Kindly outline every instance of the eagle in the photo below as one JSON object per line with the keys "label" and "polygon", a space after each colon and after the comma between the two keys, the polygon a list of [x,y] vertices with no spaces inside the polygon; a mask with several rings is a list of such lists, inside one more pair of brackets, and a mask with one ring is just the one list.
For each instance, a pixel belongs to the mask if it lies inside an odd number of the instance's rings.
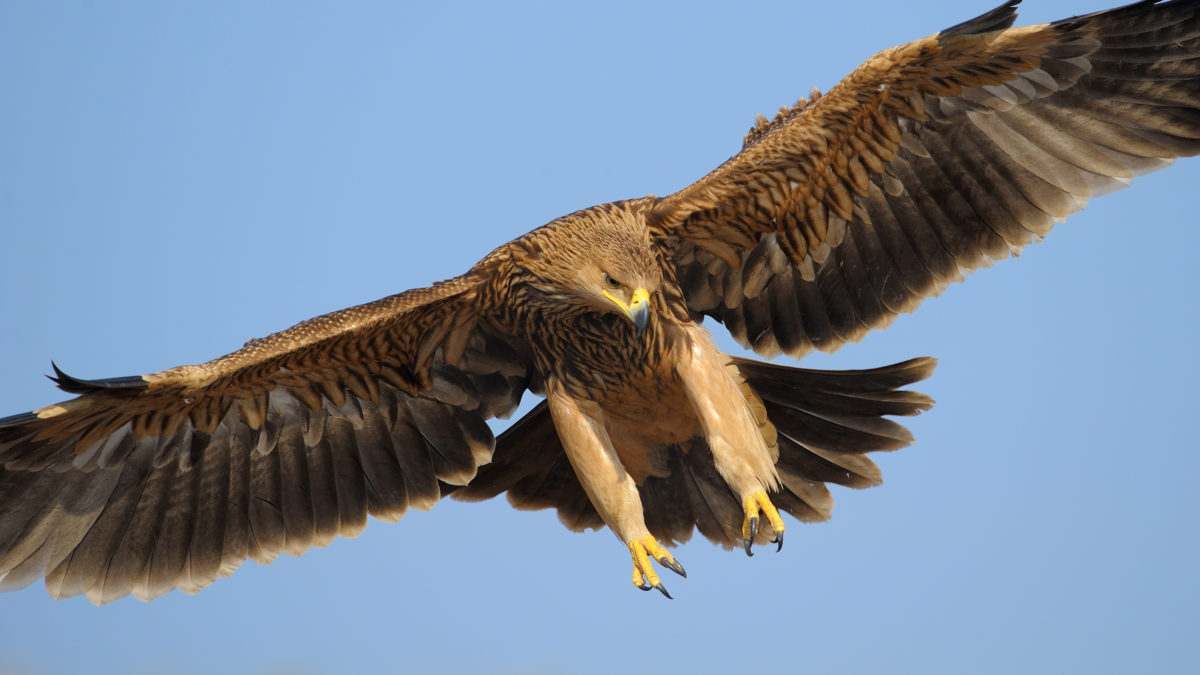
{"label": "eagle", "polygon": [[[42,579],[55,598],[83,594],[99,605],[129,595],[147,601],[177,588],[194,593],[251,559],[263,563],[360,532],[369,517],[395,522],[411,508],[430,509],[443,497],[478,501],[504,494],[517,509],[553,509],[572,531],[609,527],[629,550],[634,585],[670,596],[658,570],[686,573],[669,548],[699,533],[727,548],[784,544],[784,512],[803,522],[830,518],[829,483],[857,488],[878,485],[881,473],[866,453],[904,448],[913,437],[891,418],[929,410],[932,400],[906,387],[931,375],[935,361],[926,357],[864,371],[817,371],[723,354],[700,322],[709,317],[758,355],[799,357],[857,341],[977,269],[1015,254],[1095,197],[1200,150],[1200,1],[1149,1],[1046,24],[1013,29],[1019,0],[1011,0],[985,15],[875,55],[824,95],[817,92],[751,127],[739,153],[693,184],[665,197],[647,196],[595,206],[564,216],[497,248],[461,276],[302,322],[212,361],[136,376],[85,381],[54,368],[57,386],[76,398],[0,420],[0,589],[17,589]],[[526,390],[545,399],[497,437],[486,421],[514,413]]]}

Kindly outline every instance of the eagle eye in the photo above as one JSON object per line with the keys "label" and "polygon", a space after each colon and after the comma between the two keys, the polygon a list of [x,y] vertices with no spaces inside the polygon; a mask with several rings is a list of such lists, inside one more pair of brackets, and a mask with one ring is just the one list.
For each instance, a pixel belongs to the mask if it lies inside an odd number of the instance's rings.
{"label": "eagle eye", "polygon": [[606,286],[611,289],[617,289],[621,287],[621,283],[612,278],[609,274],[605,273],[603,278]]}

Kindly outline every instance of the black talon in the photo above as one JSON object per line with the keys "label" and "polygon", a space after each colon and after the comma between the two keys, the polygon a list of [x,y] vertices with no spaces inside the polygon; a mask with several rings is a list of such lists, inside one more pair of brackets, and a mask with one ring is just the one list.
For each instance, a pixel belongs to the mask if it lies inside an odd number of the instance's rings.
{"label": "black talon", "polygon": [[686,579],[687,575],[686,572],[681,564],[674,560],[665,557],[658,559],[658,562],[680,576]]}
{"label": "black talon", "polygon": [[665,587],[662,583],[660,583],[653,587],[657,589],[668,599],[673,599],[671,595],[670,595]]}
{"label": "black talon", "polygon": [[784,531],[779,531],[775,533],[775,538],[772,543],[777,543],[777,553],[781,551],[783,543]]}
{"label": "black talon", "polygon": [[750,536],[745,541],[745,551],[748,556],[753,557],[753,553],[751,549],[753,541],[756,537],[757,531],[757,517],[750,517]]}
{"label": "black talon", "polygon": [[644,591],[648,591],[652,590],[653,586],[652,586],[647,583],[644,583],[637,586],[640,590]]}

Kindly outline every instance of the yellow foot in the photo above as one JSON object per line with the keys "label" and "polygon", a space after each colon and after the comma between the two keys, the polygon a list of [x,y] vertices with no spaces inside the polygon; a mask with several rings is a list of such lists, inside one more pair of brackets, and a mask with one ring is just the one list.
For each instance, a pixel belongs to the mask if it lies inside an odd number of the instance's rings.
{"label": "yellow foot", "polygon": [[771,543],[778,543],[777,551],[781,550],[784,536],[785,525],[778,511],[763,490],[759,490],[744,498],[743,505],[745,517],[742,528],[746,554],[752,556],[751,546],[757,534],[759,511],[766,516],[774,531],[774,538]]}
{"label": "yellow foot", "polygon": [[650,558],[654,559],[669,569],[686,579],[686,573],[684,569],[651,535],[647,534],[631,541],[628,545],[633,559],[634,569],[632,578],[633,584],[642,590],[648,591],[653,588],[657,589],[670,600],[672,598],[651,565]]}

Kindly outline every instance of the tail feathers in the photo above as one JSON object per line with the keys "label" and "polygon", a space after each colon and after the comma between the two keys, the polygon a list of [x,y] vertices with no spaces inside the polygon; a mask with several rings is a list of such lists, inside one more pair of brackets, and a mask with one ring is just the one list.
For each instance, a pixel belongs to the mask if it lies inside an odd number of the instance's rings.
{"label": "tail feathers", "polygon": [[649,477],[638,487],[647,528],[662,543],[672,545],[688,541],[696,530],[712,541],[737,540],[742,508],[717,471],[707,447],[702,443],[696,443],[691,451],[685,452],[679,447],[669,448],[667,463],[670,473],[662,477]]}
{"label": "tail feathers", "polygon": [[[930,376],[936,363],[932,358],[920,358],[871,370],[827,371],[795,368],[741,359],[732,360],[753,392],[758,396],[777,432],[781,489],[771,496],[777,507],[806,523],[829,519],[834,501],[826,483],[861,489],[881,483],[880,470],[864,453],[899,449],[913,442],[906,428],[881,416],[912,416],[930,408],[933,402],[928,396],[901,388]],[[507,491],[511,504],[520,509],[557,508],[560,520],[571,530],[597,529],[605,525],[582,488],[562,448],[546,404],[541,404],[498,437],[491,464],[482,466],[468,486],[442,485],[442,492],[467,501],[489,499]],[[717,471],[710,450],[701,439],[666,450],[667,476],[649,476],[639,487],[647,527],[656,538],[667,545],[686,542],[696,529],[713,542],[729,548],[741,545],[742,504]],[[773,534],[760,531],[757,544],[766,544]]]}
{"label": "tail feathers", "polygon": [[936,365],[935,359],[924,357],[869,370],[827,371],[795,368],[736,358],[737,368],[765,406],[776,429],[779,454],[777,465],[782,484],[780,494],[773,496],[776,505],[803,522],[824,521],[831,516],[833,500],[825,484],[830,483],[858,489],[879,485],[882,481],[881,471],[864,453],[899,449],[913,443],[912,434],[903,426],[882,416],[912,416],[930,408],[934,401],[921,393],[900,388],[929,377]]}
{"label": "tail feathers", "polygon": [[817,414],[866,418],[876,418],[882,415],[912,416],[930,408],[933,401],[922,393],[900,389],[927,378],[936,366],[936,358],[920,357],[884,367],[862,370],[827,371],[789,367],[767,362],[737,358],[732,361],[762,399],[789,403],[790,407],[806,409]]}

